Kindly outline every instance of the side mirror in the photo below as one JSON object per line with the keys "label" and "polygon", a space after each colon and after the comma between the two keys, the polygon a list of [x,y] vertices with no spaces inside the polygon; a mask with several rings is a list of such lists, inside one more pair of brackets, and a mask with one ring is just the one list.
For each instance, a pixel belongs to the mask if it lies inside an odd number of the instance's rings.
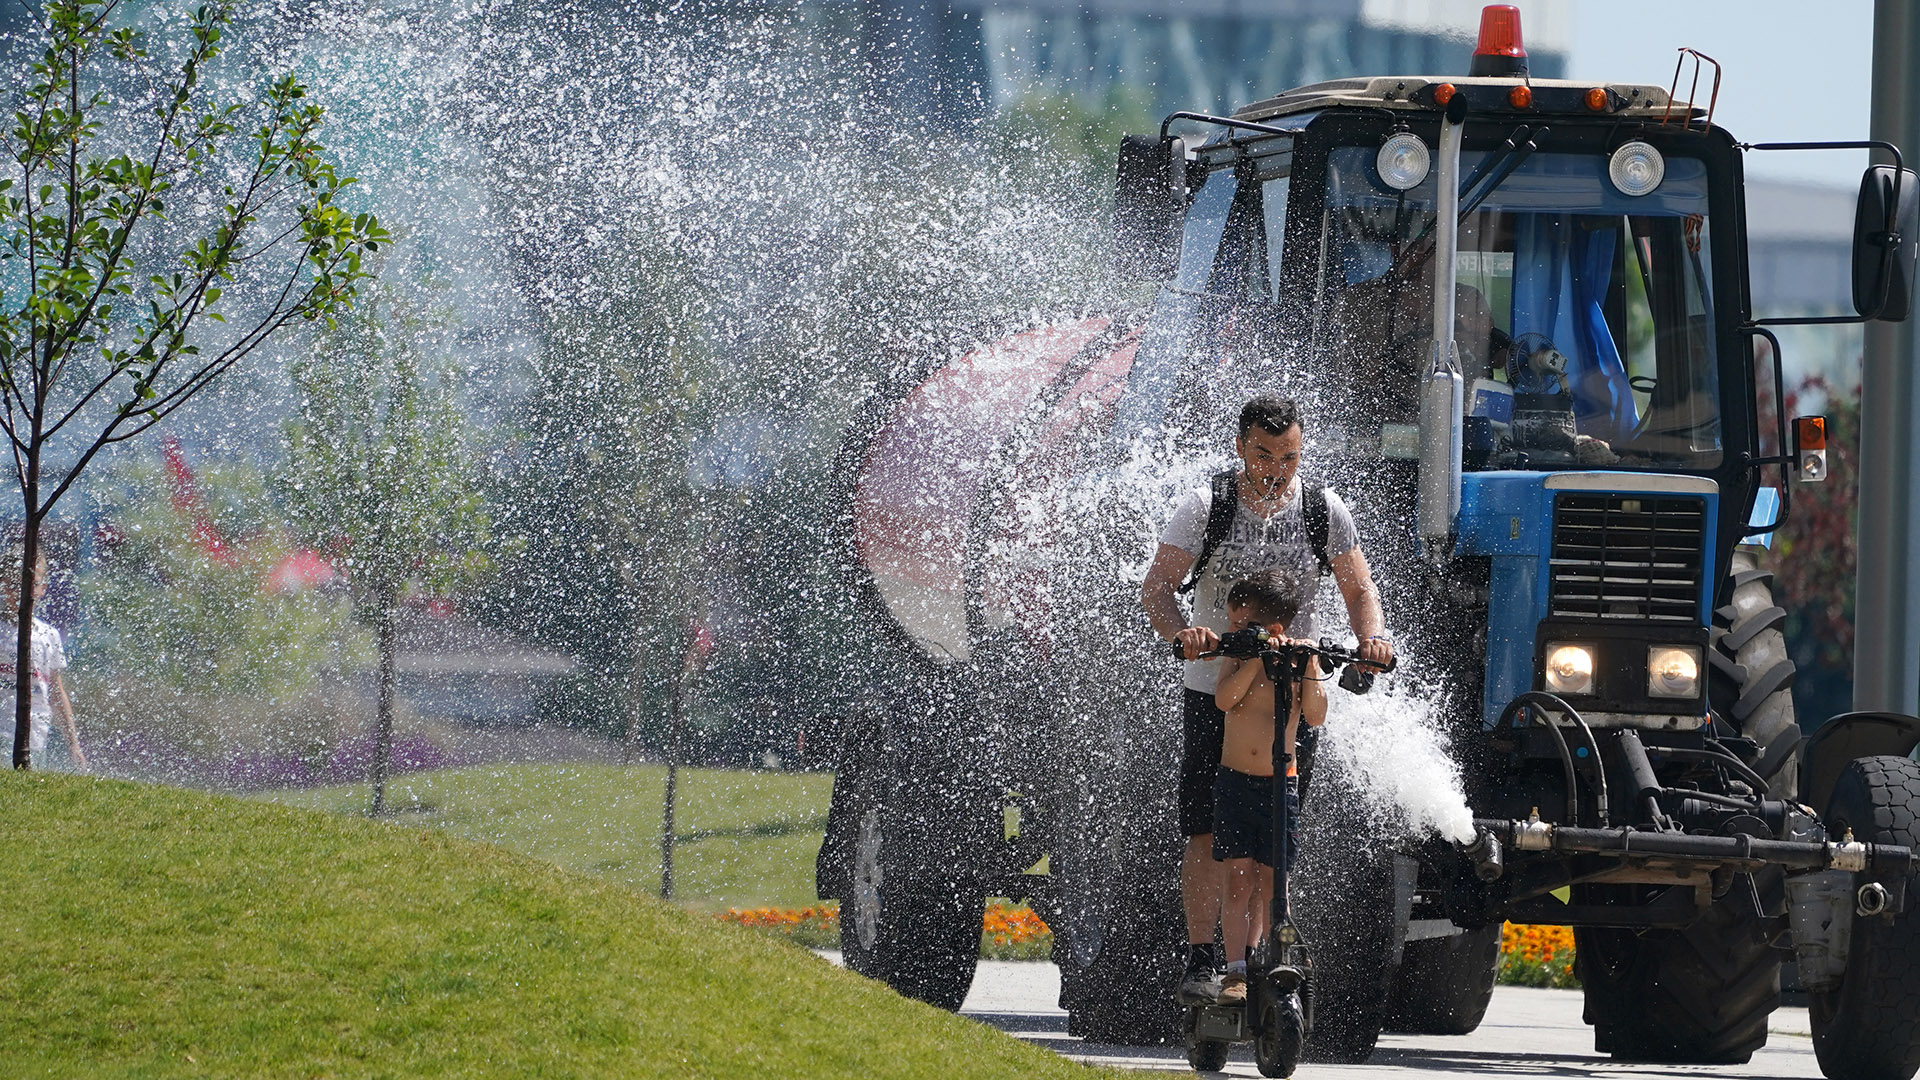
{"label": "side mirror", "polygon": [[1852,289],[1855,308],[1863,318],[1898,322],[1907,319],[1912,306],[1916,249],[1920,246],[1920,175],[1909,169],[1897,170],[1891,165],[1873,165],[1864,172],[1859,192],[1854,231],[1852,271]]}
{"label": "side mirror", "polygon": [[1183,139],[1129,135],[1122,138],[1118,159],[1114,209],[1114,269],[1119,275],[1132,280],[1164,281],[1174,276],[1179,264],[1181,235],[1188,199],[1185,146]]}

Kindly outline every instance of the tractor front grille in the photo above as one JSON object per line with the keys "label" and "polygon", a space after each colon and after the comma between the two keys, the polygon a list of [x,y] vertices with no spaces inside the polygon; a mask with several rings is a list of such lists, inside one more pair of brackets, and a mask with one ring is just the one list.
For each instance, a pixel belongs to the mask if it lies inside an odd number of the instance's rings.
{"label": "tractor front grille", "polygon": [[1703,575],[1706,520],[1705,500],[1696,496],[1562,492],[1555,501],[1549,601],[1550,614],[1557,617],[1697,624]]}

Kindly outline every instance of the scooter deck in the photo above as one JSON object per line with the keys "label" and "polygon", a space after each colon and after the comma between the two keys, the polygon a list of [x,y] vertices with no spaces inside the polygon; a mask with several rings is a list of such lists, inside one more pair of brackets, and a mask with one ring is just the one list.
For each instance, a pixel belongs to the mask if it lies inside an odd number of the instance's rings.
{"label": "scooter deck", "polygon": [[1228,1005],[1204,1004],[1189,1007],[1192,1034],[1195,1038],[1212,1041],[1227,1042],[1239,1042],[1251,1040],[1253,1035],[1248,1018],[1248,1008],[1244,1005]]}

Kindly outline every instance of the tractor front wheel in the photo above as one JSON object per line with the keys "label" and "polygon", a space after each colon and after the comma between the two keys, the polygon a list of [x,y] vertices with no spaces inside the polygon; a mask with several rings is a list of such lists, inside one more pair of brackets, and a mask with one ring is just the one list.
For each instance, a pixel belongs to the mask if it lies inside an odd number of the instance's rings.
{"label": "tractor front wheel", "polygon": [[[1920,873],[1911,873],[1906,883],[1907,911],[1854,918],[1845,972],[1836,990],[1808,995],[1815,1054],[1825,1076],[1839,1080],[1909,1080],[1920,1068],[1920,985],[1913,977],[1920,969],[1920,916],[1912,907],[1920,898]],[[1857,841],[1920,848],[1920,764],[1909,758],[1882,756],[1855,759],[1842,772],[1827,807],[1826,826],[1836,838],[1850,829]]]}

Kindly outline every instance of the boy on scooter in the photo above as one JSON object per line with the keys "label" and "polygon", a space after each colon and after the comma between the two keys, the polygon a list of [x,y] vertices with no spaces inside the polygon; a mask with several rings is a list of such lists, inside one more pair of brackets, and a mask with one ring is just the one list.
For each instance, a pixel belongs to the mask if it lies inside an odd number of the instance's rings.
{"label": "boy on scooter", "polygon": [[[1220,765],[1215,779],[1212,854],[1226,870],[1221,925],[1227,970],[1218,999],[1221,1005],[1243,1004],[1247,997],[1247,956],[1249,943],[1264,940],[1274,882],[1272,833],[1274,785],[1275,689],[1261,658],[1224,660],[1216,692],[1216,704],[1226,715]],[[1276,576],[1263,574],[1234,583],[1228,595],[1230,627],[1234,632],[1262,626],[1281,643],[1296,612],[1296,601]],[[1284,735],[1286,754],[1293,755],[1299,722],[1318,727],[1326,718],[1327,700],[1318,656],[1309,659],[1308,677],[1293,689],[1293,714],[1287,718]],[[1298,778],[1290,761],[1284,789],[1289,811],[1285,861],[1290,870],[1297,851]]]}

